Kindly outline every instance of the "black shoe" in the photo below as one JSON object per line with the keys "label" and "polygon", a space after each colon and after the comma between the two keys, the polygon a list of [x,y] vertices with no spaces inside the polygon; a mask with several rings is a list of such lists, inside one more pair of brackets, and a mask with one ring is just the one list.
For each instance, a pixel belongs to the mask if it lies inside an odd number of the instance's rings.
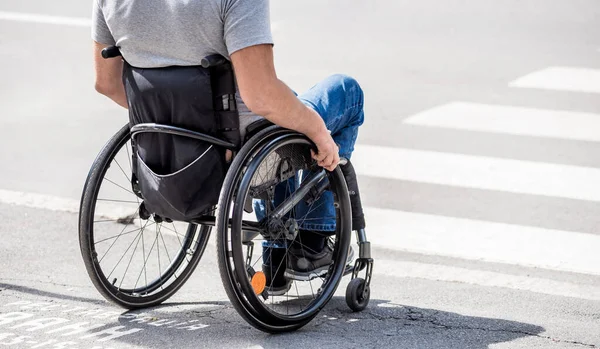
{"label": "black shoe", "polygon": [[266,291],[269,296],[278,296],[283,295],[288,292],[291,287],[291,280],[287,279],[284,275],[286,267],[285,254],[286,249],[282,248],[264,247],[264,251],[265,257],[263,261],[262,270],[266,278]]}
{"label": "black shoe", "polygon": [[[287,267],[284,274],[285,278],[302,281],[308,281],[326,274],[332,262],[333,252],[333,248],[328,243],[321,252],[316,253],[312,253],[306,249],[292,247],[288,252]],[[354,251],[350,246],[348,253],[346,264],[347,266],[351,264],[354,258]]]}

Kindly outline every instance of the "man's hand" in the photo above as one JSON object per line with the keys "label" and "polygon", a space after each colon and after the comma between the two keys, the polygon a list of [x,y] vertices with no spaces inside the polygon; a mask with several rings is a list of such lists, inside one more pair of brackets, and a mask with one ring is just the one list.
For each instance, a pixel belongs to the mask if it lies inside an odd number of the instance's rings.
{"label": "man's hand", "polygon": [[329,133],[313,139],[317,147],[317,154],[311,151],[312,157],[316,160],[318,165],[330,171],[334,171],[340,161],[339,154],[339,149],[337,145],[333,140]]}

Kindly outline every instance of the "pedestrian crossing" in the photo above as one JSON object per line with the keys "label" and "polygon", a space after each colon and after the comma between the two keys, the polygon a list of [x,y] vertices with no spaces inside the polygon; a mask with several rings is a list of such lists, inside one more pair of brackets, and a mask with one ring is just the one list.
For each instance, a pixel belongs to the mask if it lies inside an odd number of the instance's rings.
{"label": "pedestrian crossing", "polygon": [[[427,213],[400,211],[393,208],[367,207],[366,212],[369,224],[368,233],[373,244],[388,249],[423,254],[497,263],[600,276],[600,221],[598,217],[580,217],[589,221],[593,233],[559,230],[457,217],[451,217]],[[457,188],[467,188],[527,195],[534,195],[539,202],[558,198],[594,202],[600,201],[600,168],[488,156],[479,152],[477,156],[439,151],[387,147],[376,145],[358,144],[352,158],[359,177],[369,177],[384,180],[435,184]],[[454,101],[408,116],[403,123],[407,125],[423,127],[427,129],[443,129],[449,131],[463,131],[576,142],[600,142],[600,114],[575,110],[563,110],[507,105]],[[527,74],[509,83],[509,88],[519,92],[525,89],[550,90],[557,92],[600,93],[600,70],[569,67],[551,67]],[[576,291],[556,284],[562,295],[586,294],[594,299],[600,299],[599,289]],[[462,273],[448,270],[454,279],[481,284],[487,284],[465,269]],[[428,266],[421,276],[436,275],[441,280],[440,266]],[[392,263],[385,268],[396,270],[397,275],[415,276],[409,270],[399,271],[400,266]],[[507,280],[504,285],[519,283],[524,280]],[[553,287],[541,282],[539,289]],[[418,269],[425,266],[406,266]]]}
{"label": "pedestrian crossing", "polygon": [[[404,252],[546,269],[600,276],[600,217],[580,217],[595,220],[589,223],[592,233],[586,233],[488,221],[379,207],[375,201],[365,208],[368,221],[368,236],[374,246]],[[386,181],[403,181],[535,196],[541,201],[558,198],[600,203],[600,168],[518,159],[500,158],[483,154],[475,155],[418,149],[398,148],[369,144],[358,144],[353,155],[353,162],[360,178],[368,177]],[[461,131],[577,142],[600,142],[600,107],[590,113],[589,106],[579,111],[577,105],[570,105],[570,110],[551,109],[546,106],[539,107],[455,100],[411,115],[402,121],[406,125],[455,131]],[[378,259],[375,272],[398,277],[415,277],[472,283],[486,286],[507,287],[600,300],[600,289],[595,287],[576,287],[571,284],[530,279],[525,276],[508,276],[457,267]],[[516,92],[551,91],[567,98],[573,94],[600,94],[600,69],[563,66],[552,66],[529,72],[508,82],[507,86]],[[39,208],[78,212],[79,201],[43,195],[0,190],[0,202]],[[0,20],[19,22],[89,27],[90,19],[51,16],[0,11]],[[102,205],[103,215],[117,218],[130,211],[118,205]]]}
{"label": "pedestrian crossing", "polygon": [[579,68],[569,67],[551,67],[534,72],[517,79],[509,84],[510,87],[529,88],[562,91],[592,93],[600,93],[600,69]]}
{"label": "pedestrian crossing", "polygon": [[[473,261],[496,263],[600,276],[600,222],[597,217],[581,217],[596,220],[589,223],[592,233],[571,231],[488,221],[420,212],[411,212],[388,207],[378,207],[375,199],[365,210],[368,221],[368,236],[374,246],[390,250]],[[353,163],[360,178],[368,177],[386,181],[406,181],[410,183],[425,183],[457,188],[466,188],[536,196],[540,201],[559,198],[600,203],[600,168],[568,165],[564,164],[437,151],[358,144],[353,155]],[[580,142],[600,142],[600,114],[587,112],[455,101],[414,114],[403,121],[407,125],[441,129],[489,133]],[[600,300],[600,289],[592,286],[579,286],[547,280],[529,279],[525,276],[512,276],[450,266],[431,265],[406,261],[380,260],[376,273],[410,277],[417,277],[516,288],[526,290]],[[78,201],[49,196],[0,190],[0,202],[74,212],[78,211]],[[118,205],[100,205],[104,216],[118,218],[129,210]],[[511,87],[535,86],[534,80],[541,81],[539,73],[515,80]],[[564,91],[574,88],[571,84],[555,90]],[[366,192],[365,196],[379,194]]]}
{"label": "pedestrian crossing", "polygon": [[32,23],[56,25],[67,26],[82,27],[86,28],[91,26],[91,19],[87,18],[83,18],[59,16],[40,14],[16,12],[4,11],[0,11],[0,20],[18,22]]}
{"label": "pedestrian crossing", "polygon": [[366,145],[356,147],[353,157],[353,162],[358,174],[378,178],[404,180],[477,189],[495,190],[508,192],[594,201],[600,201],[600,169],[575,166],[468,155]]}
{"label": "pedestrian crossing", "polygon": [[394,250],[498,263],[512,264],[560,271],[584,273],[600,276],[600,236],[596,235],[485,221],[375,208],[366,208],[365,214],[368,218],[368,236],[374,245]]}
{"label": "pedestrian crossing", "polygon": [[580,284],[527,275],[517,275],[484,270],[436,264],[432,264],[408,261],[395,261],[378,259],[376,263],[376,273],[391,277],[414,278],[436,281],[441,281],[457,283],[463,283],[487,287],[495,287],[506,288],[549,295],[575,298],[596,301],[600,301],[600,288],[593,285]]}
{"label": "pedestrian crossing", "polygon": [[583,141],[600,142],[600,114],[581,112],[534,108],[464,102],[454,102],[432,108],[412,116],[404,120],[405,124],[481,132],[485,132],[514,135]]}

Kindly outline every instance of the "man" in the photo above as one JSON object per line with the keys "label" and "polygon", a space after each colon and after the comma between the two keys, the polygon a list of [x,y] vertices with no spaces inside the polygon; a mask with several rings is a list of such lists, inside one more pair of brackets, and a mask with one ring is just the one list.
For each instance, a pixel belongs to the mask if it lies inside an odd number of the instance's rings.
{"label": "man", "polygon": [[[303,133],[316,144],[318,152],[313,156],[319,165],[330,171],[335,169],[341,156],[349,158],[354,148],[359,126],[363,123],[363,94],[356,80],[342,75],[336,75],[328,78],[315,86],[305,94],[298,97],[276,76],[273,55],[273,42],[270,27],[269,0],[93,0],[93,13],[92,36],[94,43],[94,61],[97,91],[105,95],[127,109],[127,100],[121,78],[123,64],[120,58],[103,60],[100,53],[104,47],[117,45],[126,61],[133,66],[143,68],[155,68],[171,66],[198,66],[203,57],[214,54],[219,54],[231,60],[236,76],[239,90],[238,103],[241,130],[261,116],[280,126]],[[331,251],[325,242],[327,233],[335,229],[335,222],[324,219],[301,226],[301,233],[314,253],[305,257],[309,258],[309,266],[304,268],[289,266],[288,273],[301,277],[320,268],[324,270],[331,259]],[[333,207],[332,198],[324,196],[320,211],[325,212]]]}

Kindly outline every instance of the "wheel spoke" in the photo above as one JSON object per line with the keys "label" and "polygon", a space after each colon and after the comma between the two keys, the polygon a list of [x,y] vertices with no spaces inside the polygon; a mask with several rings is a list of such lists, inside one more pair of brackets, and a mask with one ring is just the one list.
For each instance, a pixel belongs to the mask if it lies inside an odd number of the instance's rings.
{"label": "wheel spoke", "polygon": [[142,256],[143,266],[141,272],[140,270],[140,275],[139,275],[133,288],[136,289],[136,288],[143,271],[143,273],[145,278],[146,286],[147,284],[147,280],[146,261],[145,244],[144,239],[144,235],[143,233],[141,237],[142,245]]}
{"label": "wheel spoke", "polygon": [[[160,258],[160,244],[157,244],[157,257],[159,272],[159,279],[162,280],[162,272]],[[160,226],[157,225],[156,233],[156,239],[157,241],[160,233]]]}
{"label": "wheel spoke", "polygon": [[116,159],[113,159],[113,160],[117,165],[120,169],[121,171],[129,182],[131,182],[131,179],[130,178],[125,172],[119,163]]}
{"label": "wheel spoke", "polygon": [[326,216],[322,217],[310,218],[305,218],[301,219],[302,222],[318,220],[331,219],[335,219],[338,217],[334,216]]}
{"label": "wheel spoke", "polygon": [[[180,238],[178,237],[181,236],[179,235],[184,236],[178,233],[176,228],[174,224],[175,223],[171,223],[173,227],[174,230],[173,230],[176,234],[177,239],[178,239],[181,249],[183,250],[183,245]],[[187,262],[189,263],[191,261],[188,259],[188,255],[187,251],[183,251],[184,254],[185,252],[185,257]]]}
{"label": "wheel spoke", "polygon": [[[200,259],[200,253],[192,254],[194,247],[206,243],[206,236],[190,234],[188,239],[178,232],[178,228],[167,223],[157,224],[153,219],[143,220],[139,215],[139,209],[142,199],[134,193],[132,185],[133,151],[128,127],[123,127],[118,135],[111,140],[98,157],[92,168],[92,174],[86,183],[82,213],[88,212],[84,227],[90,226],[87,230],[80,231],[82,249],[86,249],[84,255],[93,263],[86,265],[89,271],[95,268],[96,273],[90,273],[95,280],[101,282],[114,300],[126,302],[133,306],[141,304],[155,304],[169,297],[173,292],[166,293],[167,289],[171,290],[179,288],[193,268],[190,264]],[[134,214],[120,218],[103,215],[101,211],[104,207],[130,207]],[[177,242],[164,235],[171,234],[177,237]],[[192,231],[193,226],[189,225],[188,231]],[[190,247],[186,251],[183,247]]]}
{"label": "wheel spoke", "polygon": [[168,261],[169,259],[169,264],[173,263],[172,262],[168,249],[165,242],[163,234],[159,231],[160,236],[166,253],[167,255]]}
{"label": "wheel spoke", "polygon": [[[300,170],[294,167],[290,168],[295,172],[290,178],[284,179],[288,174],[290,167],[284,167],[288,165],[295,166],[296,162],[288,156],[294,156],[297,150],[293,144],[288,150],[282,151],[277,155],[267,155],[263,163],[259,165],[250,182],[259,184],[255,187],[263,193],[251,192],[255,195],[261,195],[264,205],[264,213],[267,218],[265,223],[269,225],[269,217],[273,208],[278,203],[273,200],[281,195],[288,197],[301,185],[308,169]],[[283,316],[302,313],[308,310],[321,293],[317,291],[316,282],[320,285],[319,290],[329,281],[326,275],[319,275],[306,281],[292,280],[294,290],[285,292],[280,299],[284,302],[274,300],[277,296],[272,296],[263,301],[264,306]],[[279,248],[275,246],[283,239],[283,231],[278,231],[273,237],[265,238],[267,245],[251,264],[254,270],[260,262],[264,260],[267,254],[271,253],[269,260],[270,265],[268,278],[272,280],[281,273],[292,250],[290,242]],[[321,217],[312,217],[316,211],[323,207],[326,201],[322,200],[314,200],[302,214],[302,217],[298,217],[298,205],[294,205],[289,212],[283,219],[294,218],[300,227],[304,223],[315,222],[319,220],[335,220],[337,215],[325,215]],[[307,253],[312,250],[305,243],[303,234],[298,234],[292,245],[301,250],[298,254],[298,258],[307,257]],[[281,182],[273,184],[270,176],[277,176]],[[278,165],[283,160],[289,162],[285,165]],[[274,257],[283,254],[281,259]],[[262,186],[267,183],[273,187]],[[251,261],[256,257],[250,256]],[[277,186],[276,193],[273,186]],[[323,235],[330,235],[328,232]]]}
{"label": "wheel spoke", "polygon": [[112,274],[125,256],[135,241],[138,240],[137,244],[136,242],[136,246],[134,249],[134,253],[133,251],[131,259],[135,253],[135,249],[137,249],[137,246],[139,242],[139,238],[143,231],[146,226],[145,224],[140,230],[140,231],[138,234],[130,244],[126,250],[117,262],[107,277],[108,280]]}
{"label": "wheel spoke", "polygon": [[124,203],[130,203],[137,204],[137,202],[133,201],[125,200],[107,199],[102,198],[98,198],[97,201],[115,202]]}
{"label": "wheel spoke", "polygon": [[91,223],[102,223],[113,222],[117,222],[120,220],[116,219],[107,219],[103,220],[95,220]]}
{"label": "wheel spoke", "polygon": [[[314,300],[314,292],[312,286],[312,282],[309,278],[309,284],[313,298]],[[301,235],[303,234],[298,234],[298,239],[300,240],[300,244],[303,245],[302,243],[302,239]],[[306,256],[305,252],[303,248],[300,248],[300,249],[302,252],[303,257],[306,258]]]}
{"label": "wheel spoke", "polygon": [[105,180],[114,185],[133,195],[135,195],[132,191],[118,184],[106,177],[104,177],[104,181]]}
{"label": "wheel spoke", "polygon": [[[143,263],[143,268],[139,275],[137,280],[134,286],[134,290],[136,288],[140,278],[141,278],[142,273],[142,271],[144,275],[145,285],[146,290],[148,288],[147,271],[147,262],[150,258],[152,254],[152,251],[157,242],[158,238],[158,234],[156,234],[156,236],[147,255],[145,254],[145,250],[144,248]],[[142,244],[144,243],[142,239]]]}
{"label": "wheel spoke", "polygon": [[172,232],[176,234],[178,236],[184,237],[184,238],[187,236],[177,232],[176,229],[171,229],[165,226],[162,227],[162,228]]}
{"label": "wheel spoke", "polygon": [[[300,295],[298,289],[297,281],[295,280],[294,279],[294,283],[298,299],[300,299]],[[304,307],[301,307],[301,311],[305,310],[304,309]]]}
{"label": "wheel spoke", "polygon": [[[118,240],[119,236],[117,236],[117,237],[110,246],[101,258],[99,262],[100,263],[106,255]],[[121,235],[130,224],[131,223],[127,223],[123,228],[120,233],[119,235]],[[138,213],[139,207],[134,214],[134,215]]]}
{"label": "wheel spoke", "polygon": [[[137,242],[135,247],[130,258],[127,266],[124,272],[119,285],[119,290],[122,286],[123,281],[124,282],[127,271],[128,271],[138,246],[141,239],[142,236],[143,238],[143,229],[142,229],[139,234],[140,234],[140,238],[137,239]],[[120,259],[119,262],[116,264],[120,263]],[[126,250],[125,254],[127,252]],[[125,255],[124,253],[123,257]]]}
{"label": "wheel spoke", "polygon": [[[94,243],[95,245],[108,240],[119,238],[119,237],[127,235],[140,230],[142,228],[138,228],[125,232],[121,233],[117,235],[116,235],[97,241]],[[156,223],[153,223],[149,225],[152,225]]]}

